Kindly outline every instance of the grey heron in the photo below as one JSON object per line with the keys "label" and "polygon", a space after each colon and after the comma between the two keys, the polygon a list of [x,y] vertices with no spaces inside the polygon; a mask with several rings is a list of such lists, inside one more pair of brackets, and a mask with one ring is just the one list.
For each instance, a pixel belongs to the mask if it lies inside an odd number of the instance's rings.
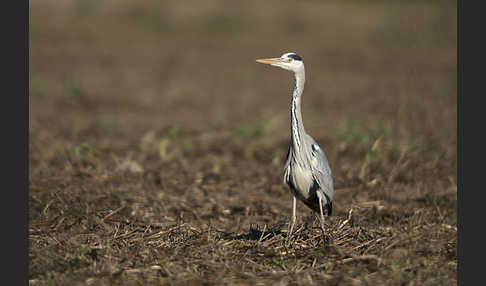
{"label": "grey heron", "polygon": [[273,58],[257,59],[256,61],[260,63],[267,64],[288,70],[294,72],[294,85],[291,98],[290,119],[291,138],[286,161],[284,168],[284,183],[288,185],[293,196],[292,207],[292,215],[289,233],[289,238],[293,232],[296,220],[296,204],[298,199],[316,213],[320,214],[321,229],[324,231],[324,224],[325,216],[330,216],[332,212],[333,193],[334,193],[332,173],[326,156],[323,151],[312,137],[306,133],[303,123],[301,108],[305,79],[305,70],[302,58],[294,52],[284,53],[280,58]]}

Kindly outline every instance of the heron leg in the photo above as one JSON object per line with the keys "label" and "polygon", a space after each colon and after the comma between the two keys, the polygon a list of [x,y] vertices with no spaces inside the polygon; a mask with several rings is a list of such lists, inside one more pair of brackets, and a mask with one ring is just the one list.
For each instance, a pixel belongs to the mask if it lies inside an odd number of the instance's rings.
{"label": "heron leg", "polygon": [[289,238],[292,235],[296,220],[296,205],[297,201],[295,196],[294,195],[292,206],[293,204],[292,211],[292,215],[290,227],[289,234]]}
{"label": "heron leg", "polygon": [[319,194],[318,192],[319,205],[320,211],[320,216],[321,228],[324,233],[324,222],[325,220],[323,212],[322,200],[320,195]]}

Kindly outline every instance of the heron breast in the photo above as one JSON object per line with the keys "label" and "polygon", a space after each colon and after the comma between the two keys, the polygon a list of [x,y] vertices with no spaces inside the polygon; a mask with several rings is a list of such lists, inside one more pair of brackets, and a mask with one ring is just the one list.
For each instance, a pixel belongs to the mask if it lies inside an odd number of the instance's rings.
{"label": "heron breast", "polygon": [[291,175],[293,184],[296,189],[304,198],[308,199],[310,195],[309,192],[311,187],[313,183],[313,177],[311,172],[307,169],[303,168],[297,164],[296,163],[293,167],[292,165],[292,171]]}

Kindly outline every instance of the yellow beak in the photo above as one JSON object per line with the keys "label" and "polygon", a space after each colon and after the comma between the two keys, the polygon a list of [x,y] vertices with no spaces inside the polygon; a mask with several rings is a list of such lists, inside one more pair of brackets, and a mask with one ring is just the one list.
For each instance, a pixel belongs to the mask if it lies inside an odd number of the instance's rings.
{"label": "yellow beak", "polygon": [[283,61],[279,58],[268,58],[264,59],[257,59],[256,62],[266,64],[275,64],[280,63]]}

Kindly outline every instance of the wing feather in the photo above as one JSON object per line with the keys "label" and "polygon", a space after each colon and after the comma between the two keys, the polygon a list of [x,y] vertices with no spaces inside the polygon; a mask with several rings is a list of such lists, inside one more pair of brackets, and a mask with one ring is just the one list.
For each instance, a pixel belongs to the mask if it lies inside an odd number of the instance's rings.
{"label": "wing feather", "polygon": [[332,203],[334,190],[333,185],[333,179],[331,170],[329,164],[328,160],[325,154],[315,141],[309,136],[311,140],[311,144],[312,156],[311,161],[310,159],[312,172],[314,178],[320,187],[331,201]]}
{"label": "wing feather", "polygon": [[284,184],[288,184],[290,181],[290,164],[291,156],[290,151],[291,153],[291,147],[290,144],[288,150],[287,154],[287,158],[284,167]]}

